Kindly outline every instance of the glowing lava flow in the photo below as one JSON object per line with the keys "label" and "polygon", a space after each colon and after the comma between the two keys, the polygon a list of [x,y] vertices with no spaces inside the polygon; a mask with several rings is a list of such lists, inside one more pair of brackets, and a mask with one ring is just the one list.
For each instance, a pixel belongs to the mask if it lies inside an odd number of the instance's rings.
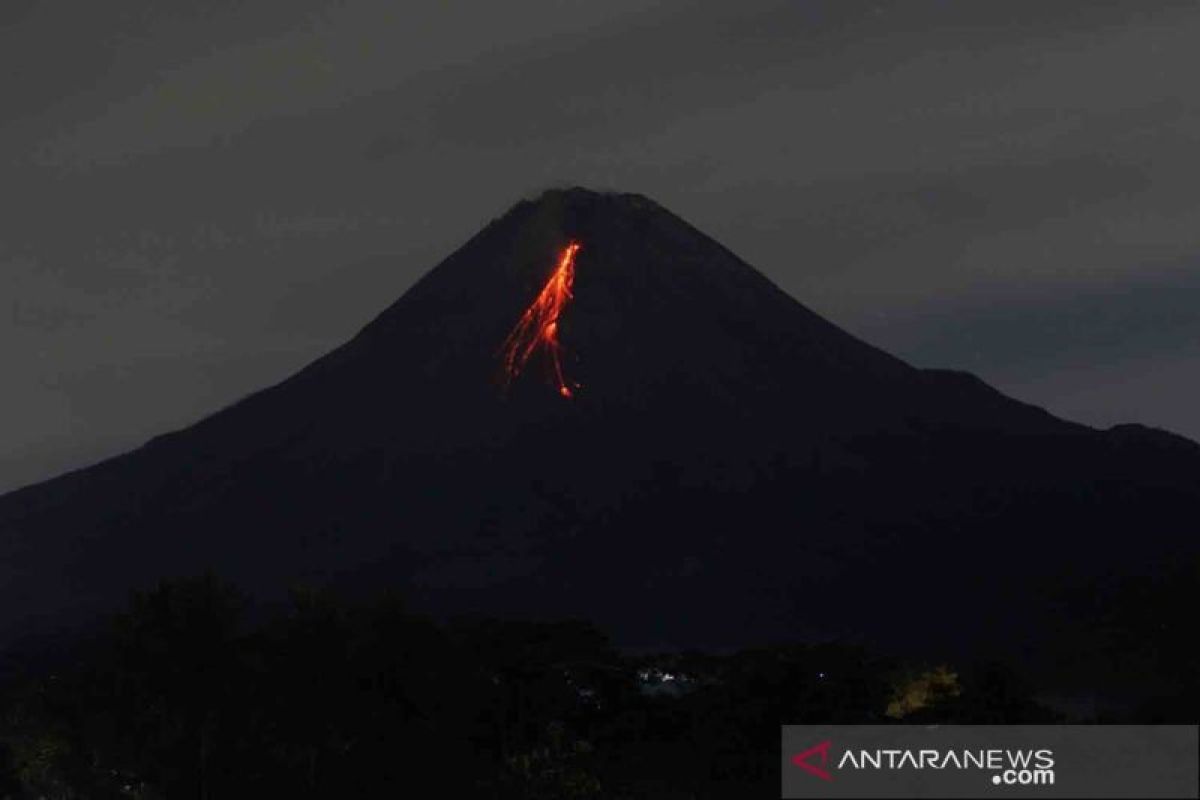
{"label": "glowing lava flow", "polygon": [[565,307],[572,297],[576,255],[581,245],[572,241],[563,250],[553,273],[535,300],[525,311],[503,345],[503,361],[506,386],[517,377],[538,348],[544,348],[550,361],[559,394],[566,398],[572,397],[573,391],[564,376],[561,363],[561,344],[558,338],[558,321]]}

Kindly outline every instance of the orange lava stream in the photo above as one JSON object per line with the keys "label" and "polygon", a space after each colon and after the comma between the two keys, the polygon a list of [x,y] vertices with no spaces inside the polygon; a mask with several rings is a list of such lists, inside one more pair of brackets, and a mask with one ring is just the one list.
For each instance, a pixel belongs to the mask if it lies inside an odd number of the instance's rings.
{"label": "orange lava stream", "polygon": [[537,297],[522,315],[503,345],[503,361],[506,387],[518,376],[538,348],[544,348],[550,361],[559,394],[567,399],[573,396],[573,389],[564,376],[561,363],[562,346],[558,338],[558,321],[565,307],[571,299],[575,268],[575,257],[581,245],[573,240],[563,250],[553,273]]}

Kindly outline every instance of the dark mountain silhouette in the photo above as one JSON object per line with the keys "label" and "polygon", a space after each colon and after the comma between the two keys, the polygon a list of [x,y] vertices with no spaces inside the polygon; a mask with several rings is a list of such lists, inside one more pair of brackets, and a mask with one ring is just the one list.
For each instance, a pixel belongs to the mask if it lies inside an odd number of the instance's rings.
{"label": "dark mountain silhouette", "polygon": [[[350,589],[398,584],[417,607],[434,612],[592,618],[625,645],[731,647],[775,640],[837,638],[948,653],[993,649],[1070,671],[1092,663],[1116,642],[1087,599],[1197,557],[1196,520],[1200,518],[1200,445],[1137,425],[1097,431],[1008,398],[967,373],[917,369],[852,337],[800,305],[723,247],[643,196],[571,189],[520,203],[468,241],[346,344],[282,383],[136,451],[0,498],[0,641],[86,622],[157,578],[214,569],[268,600],[296,582],[337,584]],[[571,400],[558,396],[538,354],[505,392],[500,381],[500,346],[571,240],[579,241],[573,297],[559,323],[564,369],[579,386]]]}

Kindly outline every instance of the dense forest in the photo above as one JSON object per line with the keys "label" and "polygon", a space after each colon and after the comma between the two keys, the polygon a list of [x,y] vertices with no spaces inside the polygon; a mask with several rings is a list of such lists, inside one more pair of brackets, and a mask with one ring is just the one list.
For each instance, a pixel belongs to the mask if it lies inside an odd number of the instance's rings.
{"label": "dense forest", "polygon": [[[784,723],[1053,722],[1062,716],[1037,702],[1035,688],[1002,663],[923,664],[837,643],[772,647],[721,655],[694,653],[629,654],[615,649],[603,633],[582,620],[538,623],[469,619],[437,622],[408,612],[398,596],[351,601],[318,590],[296,590],[287,609],[263,611],[213,575],[169,582],[134,596],[128,608],[83,643],[5,664],[0,707],[0,798],[77,798],[376,797],[434,786],[442,797],[551,798],[684,798],[777,796],[779,726]],[[1135,711],[1137,721],[1164,721],[1195,716],[1194,700]]]}

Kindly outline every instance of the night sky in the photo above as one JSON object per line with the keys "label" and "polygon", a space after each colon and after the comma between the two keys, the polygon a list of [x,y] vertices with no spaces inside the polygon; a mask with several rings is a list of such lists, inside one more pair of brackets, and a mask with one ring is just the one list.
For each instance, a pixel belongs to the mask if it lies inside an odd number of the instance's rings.
{"label": "night sky", "polygon": [[186,3],[7,0],[0,5],[0,194],[1,354],[4,364],[0,437],[0,491],[123,451],[277,381],[348,338],[450,251],[517,200],[562,184],[645,193],[730,247],[805,304],[851,332],[918,365],[968,369],[1015,397],[1096,426],[1138,421],[1200,438],[1200,96],[1200,5],[1192,2],[1041,0],[858,2],[854,0],[676,3],[633,0],[477,3],[364,0],[222,0]]}

